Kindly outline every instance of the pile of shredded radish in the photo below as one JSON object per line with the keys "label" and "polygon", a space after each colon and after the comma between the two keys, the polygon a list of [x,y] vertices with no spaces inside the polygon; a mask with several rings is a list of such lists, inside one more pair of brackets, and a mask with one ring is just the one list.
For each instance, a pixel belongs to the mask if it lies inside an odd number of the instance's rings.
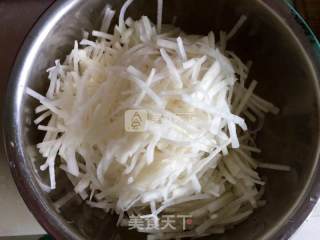
{"label": "pile of shredded radish", "polygon": [[[134,0],[127,0],[121,9],[119,20],[112,33],[109,29],[115,13],[111,8],[106,7],[101,29],[85,35],[81,42],[75,41],[73,49],[62,64],[58,59],[52,68],[48,69],[50,84],[45,97],[29,88],[25,89],[27,94],[37,99],[42,104],[34,110],[39,115],[34,122],[45,135],[43,141],[36,146],[46,160],[40,170],[49,170],[51,189],[56,189],[55,172],[57,166],[66,172],[76,192],[91,206],[119,214],[119,225],[128,227],[131,214],[145,219],[151,216],[156,226],[161,224],[161,216],[165,214],[175,215],[183,214],[192,216],[192,223],[185,231],[180,224],[174,229],[156,229],[147,231],[143,227],[136,230],[149,233],[149,239],[163,239],[204,236],[222,232],[247,218],[256,208],[265,204],[262,198],[265,183],[256,171],[258,167],[287,171],[291,170],[289,166],[259,162],[253,156],[260,152],[254,141],[255,131],[248,131],[247,121],[257,122],[258,130],[262,127],[264,115],[269,112],[275,114],[279,111],[274,105],[254,94],[258,82],[247,80],[251,63],[245,64],[232,52],[227,50],[227,44],[246,20],[244,15],[230,32],[220,32],[218,38],[212,31],[206,36],[188,35],[174,25],[162,25],[162,1],[158,0],[158,21],[156,26],[145,16],[136,21],[125,17],[126,10]],[[145,110],[152,116],[162,116],[159,121],[148,120],[143,132],[127,132],[124,127],[124,112],[133,109]],[[71,193],[59,202],[59,207],[75,195]]]}

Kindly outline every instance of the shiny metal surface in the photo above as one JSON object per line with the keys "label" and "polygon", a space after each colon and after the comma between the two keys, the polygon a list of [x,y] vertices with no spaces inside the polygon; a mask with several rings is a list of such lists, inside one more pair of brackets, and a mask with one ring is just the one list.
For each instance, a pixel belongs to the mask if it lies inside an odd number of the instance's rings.
{"label": "shiny metal surface", "polygon": [[[206,33],[210,30],[229,29],[242,13],[248,15],[248,22],[234,41],[230,43],[230,48],[245,60],[253,60],[252,77],[259,81],[258,92],[267,99],[272,101],[281,108],[281,114],[268,117],[264,128],[258,136],[258,143],[263,152],[261,156],[265,161],[289,164],[295,169],[290,174],[267,171],[260,171],[268,180],[266,193],[267,205],[259,210],[247,221],[222,235],[213,238],[229,240],[288,239],[309,213],[320,193],[319,132],[319,58],[300,27],[285,4],[277,0],[204,0],[200,1],[190,0],[165,1],[164,20],[170,22],[177,15],[177,24],[188,33]],[[32,121],[34,117],[33,110],[37,103],[23,93],[26,85],[44,93],[47,83],[45,69],[53,64],[54,59],[62,57],[71,49],[74,39],[81,39],[81,29],[90,30],[97,26],[100,19],[102,6],[107,2],[118,10],[124,1],[108,0],[68,0],[55,3],[39,21],[27,38],[16,62],[8,88],[3,131],[6,145],[6,152],[17,185],[25,201],[40,223],[57,239],[143,239],[140,234],[115,227],[114,218],[96,209],[91,209],[76,197],[57,213],[51,203],[73,188],[61,171],[57,171],[58,190],[48,193],[43,187],[43,183],[48,181],[47,173],[38,172],[38,166],[43,160],[36,150],[35,145],[41,138],[41,134],[36,131]],[[134,17],[144,14],[155,18],[156,8],[156,1],[136,0],[133,6],[129,8],[128,14]]]}
{"label": "shiny metal surface", "polygon": [[[17,0],[0,0],[0,14],[1,18],[0,23],[0,47],[1,45],[0,56],[1,61],[0,68],[0,94],[2,97],[0,101],[0,107],[2,112],[5,97],[6,87],[9,80],[10,71],[20,47],[25,37],[42,12],[46,10],[53,1],[54,0],[29,0],[28,2]],[[1,215],[0,220],[0,240],[5,236],[39,234],[44,232],[27,208],[18,191],[11,175],[8,163],[4,153],[3,145],[1,138],[0,153],[0,211]]]}

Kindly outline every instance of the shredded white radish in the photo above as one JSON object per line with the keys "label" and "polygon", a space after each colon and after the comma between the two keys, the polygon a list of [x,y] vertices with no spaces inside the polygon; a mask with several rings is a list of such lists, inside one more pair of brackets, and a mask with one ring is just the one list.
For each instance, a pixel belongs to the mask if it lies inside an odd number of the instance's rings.
{"label": "shredded white radish", "polygon": [[124,19],[127,8],[131,5],[134,0],[127,0],[123,5],[120,11],[119,18],[119,24],[120,34],[124,34],[123,33],[125,29],[125,21]]}
{"label": "shredded white radish", "polygon": [[247,16],[243,15],[242,15],[238,21],[232,29],[227,35],[227,39],[229,40],[230,39],[236,34],[247,19]]}
{"label": "shredded white radish", "polygon": [[163,7],[163,0],[156,0],[158,1],[157,16],[157,30],[160,35],[162,28],[162,23]]}
{"label": "shredded white radish", "polygon": [[260,168],[271,169],[281,171],[291,171],[291,170],[290,166],[278,164],[266,163],[259,163],[258,166]]}
{"label": "shredded white radish", "polygon": [[63,206],[73,198],[76,194],[75,192],[70,192],[68,193],[55,202],[53,204],[55,208],[58,212],[60,212],[60,208]]}
{"label": "shredded white radish", "polygon": [[[43,141],[36,146],[46,161],[41,165],[40,170],[49,170],[51,189],[56,188],[55,167],[61,167],[74,186],[74,191],[92,207],[100,208],[108,212],[116,212],[119,216],[118,225],[130,227],[130,217],[135,214],[145,221],[150,217],[154,222],[156,229],[135,228],[139,231],[149,233],[148,239],[165,239],[207,236],[214,233],[222,233],[227,229],[244,220],[258,207],[264,205],[263,195],[265,182],[260,178],[257,168],[290,171],[290,166],[256,161],[255,155],[262,151],[255,145],[253,135],[248,127],[247,121],[258,122],[262,128],[264,115],[270,112],[276,114],[280,109],[253,93],[258,81],[248,79],[250,68],[234,53],[227,50],[227,41],[233,37],[247,18],[243,15],[229,33],[221,31],[218,45],[212,31],[207,36],[187,35],[175,26],[162,26],[163,0],[158,0],[157,21],[156,26],[145,16],[136,21],[125,17],[126,10],[134,0],[127,0],[121,9],[118,22],[113,32],[109,29],[115,13],[108,5],[104,10],[101,29],[92,31],[92,39],[86,36],[79,43],[75,41],[74,47],[62,65],[59,60],[48,70],[50,83],[45,97],[28,87],[26,93],[41,103],[34,111],[39,115],[34,121],[38,129],[45,132]],[[185,214],[192,217],[192,225],[177,224],[175,229],[160,229],[162,217],[169,214],[178,216]],[[57,209],[70,200],[74,193],[70,193],[55,203]],[[56,166],[55,159],[61,158],[61,166]],[[133,116],[129,120],[124,116]]]}
{"label": "shredded white radish", "polygon": [[166,63],[171,76],[176,82],[176,84],[178,88],[182,88],[181,76],[180,75],[172,60],[165,50],[166,49],[161,48],[160,51],[162,57],[165,62]]}
{"label": "shredded white radish", "polygon": [[[115,14],[115,11],[114,11],[107,5],[105,9],[103,14],[103,18],[101,26],[101,31],[106,33],[108,32],[113,18]],[[87,38],[89,37],[84,37]]]}
{"label": "shredded white radish", "polygon": [[180,36],[179,38],[178,36],[177,41],[179,52],[183,61],[187,61],[187,56],[184,46],[183,42]]}
{"label": "shredded white radish", "polygon": [[114,37],[110,34],[103,32],[94,30],[93,32],[92,30],[92,36],[99,38],[110,40],[114,39],[112,38]]}

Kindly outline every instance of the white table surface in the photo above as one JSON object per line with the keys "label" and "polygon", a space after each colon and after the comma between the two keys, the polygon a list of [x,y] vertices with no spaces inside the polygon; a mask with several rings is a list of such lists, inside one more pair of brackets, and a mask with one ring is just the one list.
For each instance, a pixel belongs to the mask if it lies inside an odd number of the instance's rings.
{"label": "white table surface", "polygon": [[320,200],[318,203],[311,214],[291,238],[290,240],[313,240],[320,239]]}
{"label": "white table surface", "polygon": [[26,206],[18,192],[14,182],[11,176],[7,162],[0,158],[0,236],[13,236],[28,235],[41,234],[45,233],[33,216],[29,211]]}

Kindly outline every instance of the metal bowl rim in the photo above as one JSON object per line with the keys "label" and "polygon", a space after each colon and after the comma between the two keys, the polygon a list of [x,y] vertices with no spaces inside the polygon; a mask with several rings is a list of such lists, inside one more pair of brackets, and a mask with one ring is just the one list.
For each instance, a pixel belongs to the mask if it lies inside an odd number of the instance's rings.
{"label": "metal bowl rim", "polygon": [[[25,60],[30,57],[31,51],[43,33],[48,27],[48,20],[53,20],[58,21],[57,14],[60,13],[67,13],[67,10],[77,4],[77,0],[72,0],[68,1],[58,1],[52,4],[47,10],[38,20],[27,36],[20,50],[11,73],[7,91],[3,114],[3,122],[2,129],[5,154],[10,166],[11,171],[21,196],[30,210],[45,230],[58,239],[84,239],[79,233],[72,228],[67,227],[68,225],[64,219],[56,212],[50,208],[49,204],[44,194],[30,176],[32,169],[28,167],[27,163],[28,159],[25,158],[20,137],[21,135],[21,129],[19,125],[19,116],[20,102],[15,100],[21,97],[24,86],[19,84],[23,74],[23,70],[26,64]],[[291,214],[290,218],[296,218],[293,222],[287,221],[290,219],[283,219],[283,224],[263,239],[288,239],[302,223],[311,211],[320,195],[320,176],[319,149],[318,147],[314,168],[312,172],[312,177],[307,185],[296,201],[294,205],[297,209],[292,209],[287,215]],[[320,79],[320,60],[316,55],[312,47],[305,34],[303,34],[302,27],[294,20],[282,15],[281,10],[289,8],[282,2],[277,3],[273,0],[257,0],[269,7],[279,18],[285,19],[287,25],[304,49],[307,56],[311,61],[315,74],[315,79]],[[320,103],[319,92],[319,83],[315,82],[317,89],[317,93],[318,103]],[[64,15],[60,14],[60,18]],[[318,108],[318,116],[320,112]]]}

